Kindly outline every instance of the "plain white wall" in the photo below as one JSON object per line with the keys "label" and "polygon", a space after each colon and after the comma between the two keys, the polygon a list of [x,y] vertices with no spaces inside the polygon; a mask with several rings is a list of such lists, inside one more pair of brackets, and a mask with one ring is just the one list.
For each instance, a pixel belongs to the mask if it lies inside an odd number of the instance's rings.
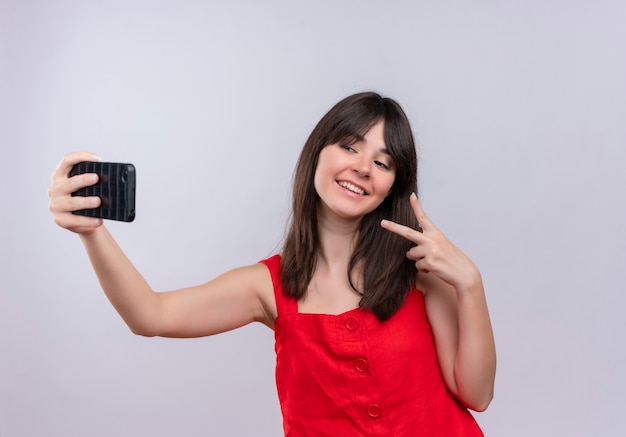
{"label": "plain white wall", "polygon": [[36,1],[0,0],[0,195],[2,200],[0,263],[0,436],[280,436],[281,420],[273,379],[273,333],[265,327],[251,326],[215,337],[189,340],[151,339],[133,336],[102,295],[78,238],[54,225],[46,205],[50,173],[66,151],[94,150],[108,160],[134,162],[138,173],[137,220],[131,224],[110,223],[109,228],[152,285],[159,291],[200,283],[227,269],[264,258],[279,248],[289,208],[291,174],[299,151],[314,124],[333,103],[352,92],[371,89],[396,98],[406,108],[419,141],[421,191],[426,210],[440,228],[481,266],[487,288],[498,348],[497,394],[488,412],[476,415],[487,436],[625,436],[626,369],[624,298],[626,118],[626,4],[622,1],[337,1]]}

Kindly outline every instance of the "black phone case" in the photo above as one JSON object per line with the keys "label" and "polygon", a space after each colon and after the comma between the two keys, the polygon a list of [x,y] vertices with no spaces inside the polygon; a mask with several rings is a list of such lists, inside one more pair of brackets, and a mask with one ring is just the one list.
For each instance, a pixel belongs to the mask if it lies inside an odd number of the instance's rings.
{"label": "black phone case", "polygon": [[99,181],[95,185],[83,188],[73,193],[72,196],[97,196],[101,198],[101,206],[97,208],[74,211],[73,214],[127,222],[132,222],[135,217],[135,203],[136,175],[135,168],[132,164],[124,163],[98,162],[82,162],[75,165],[70,172],[70,177],[86,173],[95,173],[99,175]]}

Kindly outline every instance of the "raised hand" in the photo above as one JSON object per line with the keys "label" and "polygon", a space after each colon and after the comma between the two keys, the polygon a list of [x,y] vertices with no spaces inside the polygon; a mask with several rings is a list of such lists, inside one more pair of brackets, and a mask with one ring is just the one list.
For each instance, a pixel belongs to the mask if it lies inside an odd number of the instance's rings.
{"label": "raised hand", "polygon": [[415,229],[387,220],[381,222],[382,227],[417,244],[406,253],[407,258],[413,260],[418,271],[425,273],[432,273],[458,290],[474,285],[481,280],[479,270],[469,258],[448,240],[446,236],[440,231],[427,216],[415,194],[411,194],[410,203],[422,230]]}
{"label": "raised hand", "polygon": [[100,198],[96,196],[89,197],[71,196],[72,192],[84,187],[94,185],[98,180],[98,176],[94,174],[85,174],[69,177],[70,171],[75,164],[85,161],[101,161],[97,155],[87,152],[77,152],[66,155],[58,165],[52,175],[52,182],[48,192],[50,200],[49,208],[53,215],[55,221],[59,226],[80,234],[89,234],[102,225],[102,219],[82,216],[71,214],[75,210],[95,208],[100,205]]}

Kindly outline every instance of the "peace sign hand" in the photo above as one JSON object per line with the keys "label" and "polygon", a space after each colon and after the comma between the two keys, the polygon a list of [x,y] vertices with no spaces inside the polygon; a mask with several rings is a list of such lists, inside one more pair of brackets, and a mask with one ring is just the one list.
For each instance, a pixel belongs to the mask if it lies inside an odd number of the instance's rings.
{"label": "peace sign hand", "polygon": [[432,273],[458,290],[474,285],[481,280],[479,270],[475,265],[466,255],[450,242],[444,234],[439,231],[423,210],[420,203],[415,194],[411,194],[410,199],[411,205],[422,231],[417,230],[388,220],[383,220],[380,225],[384,228],[417,244],[406,253],[407,258],[413,260],[418,271],[424,273]]}

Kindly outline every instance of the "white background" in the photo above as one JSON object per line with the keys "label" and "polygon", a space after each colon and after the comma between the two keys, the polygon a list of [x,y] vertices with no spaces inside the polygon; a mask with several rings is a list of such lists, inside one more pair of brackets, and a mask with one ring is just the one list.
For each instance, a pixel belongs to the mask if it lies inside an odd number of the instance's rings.
{"label": "white background", "polygon": [[100,153],[106,160],[134,162],[138,175],[137,219],[133,224],[110,223],[110,230],[155,289],[165,290],[204,282],[222,271],[267,257],[279,248],[288,216],[291,176],[298,153],[313,126],[332,104],[350,93],[372,89],[397,99],[406,108],[419,142],[420,188],[425,208],[435,223],[480,266],[486,285],[497,342],[499,363],[495,398],[488,411],[476,416],[487,436],[625,436],[626,349],[624,343],[626,216],[626,3],[622,1],[310,1],[38,1],[0,0],[0,243],[0,437],[45,436],[281,436],[281,419],[273,379],[273,332],[259,324],[211,338],[189,340],[149,339],[132,335],[101,293],[78,238],[54,225],[46,205],[51,172],[65,152],[86,149]]}

